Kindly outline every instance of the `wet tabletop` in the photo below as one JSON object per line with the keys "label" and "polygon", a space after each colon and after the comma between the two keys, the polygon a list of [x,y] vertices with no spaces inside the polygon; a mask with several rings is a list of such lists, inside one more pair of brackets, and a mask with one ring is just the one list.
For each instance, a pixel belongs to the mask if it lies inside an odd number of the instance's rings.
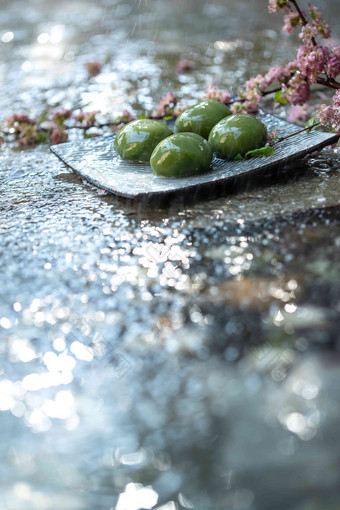
{"label": "wet tabletop", "polygon": [[[6,510],[136,510],[144,508],[218,510],[337,510],[339,505],[339,434],[340,194],[340,150],[328,148],[286,169],[275,177],[240,182],[233,195],[202,199],[176,197],[165,203],[135,202],[115,197],[82,181],[51,154],[47,145],[23,150],[5,145],[0,154],[1,221],[0,270],[0,507]],[[265,2],[249,1],[245,10],[242,2],[194,1],[24,1],[2,2],[0,34],[0,101],[2,118],[18,110],[34,115],[56,107],[101,109],[104,115],[115,115],[130,104],[137,111],[150,108],[170,89],[189,104],[199,97],[208,82],[235,90],[235,83],[295,56],[291,40],[279,32],[280,16],[267,16]],[[175,64],[180,57],[196,61],[197,69],[189,74],[175,74]],[[96,59],[104,63],[102,73],[89,80],[83,64]],[[338,7],[331,1],[318,2],[330,20],[336,17]]]}

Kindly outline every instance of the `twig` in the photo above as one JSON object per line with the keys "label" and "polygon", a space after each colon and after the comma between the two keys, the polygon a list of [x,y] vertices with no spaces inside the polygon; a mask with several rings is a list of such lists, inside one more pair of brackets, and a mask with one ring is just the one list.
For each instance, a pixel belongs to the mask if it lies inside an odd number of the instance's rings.
{"label": "twig", "polygon": [[306,127],[300,130],[285,137],[283,137],[277,140],[274,145],[283,141],[289,138],[301,133],[305,131],[309,131],[322,124],[319,122],[311,126]]}
{"label": "twig", "polygon": [[[320,77],[317,78],[317,83],[336,89],[340,89],[340,83],[339,83],[334,79],[328,76],[326,71],[325,69],[326,79],[324,79]],[[295,7],[300,17],[301,21],[304,26],[306,26],[308,22],[299,6],[297,2],[297,0],[290,0],[291,2]],[[312,37],[311,40],[312,42],[314,47],[318,46],[318,45],[314,37]]]}
{"label": "twig", "polygon": [[291,2],[295,7],[300,17],[303,24],[303,25],[307,25],[307,21],[305,17],[296,0],[290,0]]}
{"label": "twig", "polygon": [[[307,21],[305,17],[296,0],[290,0],[291,2],[295,7],[299,15],[303,25],[307,25]],[[314,46],[318,46],[317,45],[316,41],[314,37],[312,37],[312,39],[311,39]]]}
{"label": "twig", "polygon": [[334,79],[327,76],[327,78],[318,77],[317,79],[317,83],[335,89],[340,89],[340,83],[335,80]]}
{"label": "twig", "polygon": [[[270,94],[277,92],[281,90],[281,87],[279,87],[274,89],[273,89],[262,92],[262,95],[263,97]],[[226,104],[232,104],[236,102],[244,102],[248,99],[244,98],[236,98],[234,99],[228,103]]]}

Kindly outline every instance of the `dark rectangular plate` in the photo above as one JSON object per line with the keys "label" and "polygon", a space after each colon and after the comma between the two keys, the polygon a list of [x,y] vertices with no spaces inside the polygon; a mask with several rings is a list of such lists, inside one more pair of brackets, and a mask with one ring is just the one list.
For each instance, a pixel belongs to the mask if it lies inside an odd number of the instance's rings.
{"label": "dark rectangular plate", "polygon": [[[309,133],[304,132],[279,143],[275,147],[275,155],[255,158],[244,161],[230,162],[215,158],[210,171],[200,175],[181,178],[166,178],[156,176],[149,165],[126,162],[119,157],[113,147],[114,135],[100,137],[86,140],[55,145],[51,147],[51,151],[69,167],[85,179],[96,186],[117,195],[133,199],[160,197],[176,192],[193,191],[211,186],[217,187],[220,183],[226,190],[237,177],[252,175],[275,169],[279,172],[283,166],[310,153],[336,142],[340,135],[317,131],[313,131]],[[283,137],[300,130],[301,128],[269,114],[262,114],[257,117],[267,125],[268,132],[278,128],[278,136]]]}

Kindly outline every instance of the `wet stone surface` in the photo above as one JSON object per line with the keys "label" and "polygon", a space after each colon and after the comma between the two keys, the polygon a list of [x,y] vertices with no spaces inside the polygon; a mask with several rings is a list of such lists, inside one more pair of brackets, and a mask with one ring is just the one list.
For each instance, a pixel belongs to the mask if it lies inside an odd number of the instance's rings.
{"label": "wet stone surface", "polygon": [[[340,152],[329,148],[271,178],[240,183],[236,193],[208,200],[175,200],[162,204],[130,202],[102,192],[68,171],[44,146],[22,150],[4,145],[0,157],[1,216],[0,315],[0,418],[1,422],[0,507],[9,510],[136,510],[140,508],[175,508],[262,510],[337,510],[339,503],[339,409],[340,219]],[[169,87],[188,102],[200,94],[208,80],[230,88],[236,76],[240,81],[294,52],[286,37],[273,33],[261,2],[252,2],[246,15],[239,2],[229,2],[233,16],[228,17],[224,2],[199,2],[43,2],[32,1],[24,13],[22,1],[7,2],[0,32],[1,81],[0,102],[3,115],[23,110],[33,115],[49,107],[82,105],[114,115],[133,101],[134,107],[149,108]],[[175,75],[173,66],[181,56],[198,61],[197,69],[191,74]],[[100,75],[89,80],[82,66],[86,61],[100,59],[106,62]],[[328,2],[326,11],[332,16],[333,2]],[[247,40],[238,38],[247,27]],[[221,66],[234,72],[221,75]],[[176,8],[176,20],[169,14]]]}

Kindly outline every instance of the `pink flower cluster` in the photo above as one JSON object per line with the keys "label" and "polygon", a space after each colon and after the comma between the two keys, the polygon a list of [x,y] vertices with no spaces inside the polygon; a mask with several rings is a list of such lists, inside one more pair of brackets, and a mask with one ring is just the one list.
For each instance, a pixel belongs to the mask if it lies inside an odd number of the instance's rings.
{"label": "pink flower cluster", "polygon": [[35,124],[35,120],[34,120],[30,118],[26,115],[21,113],[17,114],[14,114],[6,119],[6,126],[9,127],[17,127],[18,125],[23,123],[28,124]]}
{"label": "pink flower cluster", "polygon": [[72,110],[66,109],[61,109],[63,110],[58,110],[53,112],[53,120],[57,125],[61,125],[68,119],[72,116]]}
{"label": "pink flower cluster", "polygon": [[302,24],[302,22],[300,16],[297,12],[290,12],[284,16],[284,24],[282,28],[282,31],[289,33],[291,33],[297,26]]}
{"label": "pink flower cluster", "polygon": [[6,119],[6,126],[14,136],[18,143],[23,146],[32,145],[36,143],[40,140],[39,131],[39,126],[36,120],[29,118],[27,115],[20,113],[11,116]]}
{"label": "pink flower cluster", "polygon": [[340,46],[338,46],[331,49],[329,58],[326,64],[326,72],[328,76],[334,79],[338,78],[337,77],[340,73]]}
{"label": "pink flower cluster", "polygon": [[295,105],[299,104],[303,104],[310,99],[311,94],[310,87],[309,83],[305,76],[300,73],[296,72],[292,78],[288,81],[287,85],[282,84],[282,88],[285,94],[285,97],[290,104]]}
{"label": "pink flower cluster", "polygon": [[331,106],[325,105],[321,105],[317,111],[316,116],[322,124],[335,131],[340,131],[340,90],[337,90],[333,97]]}
{"label": "pink flower cluster", "polygon": [[[326,39],[330,37],[330,25],[326,24],[320,11],[316,7],[311,5],[311,3],[308,3],[311,19],[312,17],[312,22],[303,27],[307,29],[301,33],[306,32],[314,33],[313,37],[316,37],[317,35],[321,35],[321,37]],[[299,36],[304,40],[305,34]]]}
{"label": "pink flower cluster", "polygon": [[71,126],[66,126],[65,121],[73,117],[74,121],[81,124],[81,127],[85,130],[95,125],[96,121],[96,115],[99,111],[89,112],[81,112],[74,115],[72,110],[66,109],[53,111],[49,121],[28,118],[27,115],[19,113],[7,118],[6,125],[9,131],[9,134],[14,136],[15,140],[21,145],[33,145],[45,141],[49,138],[53,144],[65,143],[68,139],[67,129]]}
{"label": "pink flower cluster", "polygon": [[317,83],[318,73],[323,71],[328,60],[329,56],[329,49],[318,45],[314,46],[306,45],[300,45],[297,56],[297,66],[302,74],[308,78],[311,83]]}
{"label": "pink flower cluster", "polygon": [[122,122],[127,123],[132,121],[136,119],[136,118],[129,110],[125,109],[120,114],[118,118],[118,122]]}
{"label": "pink flower cluster", "polygon": [[290,8],[290,4],[289,0],[269,0],[268,11],[271,13],[277,13],[282,9],[289,10]]}
{"label": "pink flower cluster", "polygon": [[[329,38],[330,34],[330,27],[325,22],[320,11],[309,3],[308,5],[311,20],[308,23],[304,14],[300,15],[300,12],[293,10],[293,5],[289,2],[283,2],[279,0],[274,0],[269,2],[269,8],[270,12],[277,12],[284,7],[290,11],[289,13],[284,16],[284,22],[283,31],[290,32],[298,25],[302,26],[299,36],[303,41],[298,50],[297,59],[296,63],[290,63],[291,67],[295,64],[298,71],[309,80],[310,83],[316,83],[318,78],[318,74],[326,72],[328,76],[335,78],[339,74],[340,66],[340,50],[335,47],[333,51],[327,47],[322,46],[316,42],[315,38],[319,35],[323,38]],[[298,80],[299,88],[302,80]],[[296,101],[296,94],[293,99]],[[276,6],[275,11],[273,6]],[[294,89],[294,82],[292,86]]]}
{"label": "pink flower cluster", "polygon": [[172,111],[175,106],[177,102],[177,98],[176,97],[172,92],[168,92],[164,97],[162,97],[157,106],[155,110],[152,114],[152,117],[156,117],[157,118],[166,116],[172,113]]}
{"label": "pink flower cluster", "polygon": [[[282,92],[289,103],[293,105],[303,105],[309,99],[311,94],[310,85],[318,82],[321,77],[323,81],[335,80],[340,73],[340,47],[331,48],[323,46],[316,41],[317,36],[327,39],[330,35],[330,27],[325,22],[320,11],[309,3],[309,20],[299,8],[296,3],[288,0],[269,0],[269,12],[285,11],[283,31],[290,33],[298,26],[302,27],[299,35],[303,42],[298,49],[297,60],[289,63],[284,67],[277,66],[270,69],[266,75],[259,75],[247,81],[244,89],[239,92],[240,100],[231,106],[234,113],[254,112],[258,110],[258,103],[273,82],[276,81],[280,84]],[[325,117],[330,115],[330,110],[323,108],[321,114]],[[291,117],[297,116],[297,109],[292,110]],[[303,116],[302,110],[299,116]]]}
{"label": "pink flower cluster", "polygon": [[212,84],[209,84],[205,90],[205,94],[203,98],[202,97],[202,101],[218,101],[222,103],[227,104],[229,103],[231,99],[231,94],[230,96],[229,92],[224,92],[218,89],[219,88]]}
{"label": "pink flower cluster", "polygon": [[296,105],[291,108],[289,113],[287,119],[290,122],[296,123],[297,122],[305,122],[307,119],[307,114],[310,107],[310,106],[306,104],[304,105]]}
{"label": "pink flower cluster", "polygon": [[33,145],[41,140],[38,131],[38,126],[36,125],[23,124],[21,127],[20,133],[17,139],[18,143],[23,146]]}
{"label": "pink flower cluster", "polygon": [[96,115],[101,112],[99,111],[85,112],[81,111],[81,112],[75,115],[74,116],[74,120],[79,123],[80,123],[83,128],[87,129],[94,126],[96,121]]}
{"label": "pink flower cluster", "polygon": [[236,101],[232,103],[230,107],[232,113],[235,114],[243,114],[250,113],[250,107],[246,101],[242,102],[240,101]]}
{"label": "pink flower cluster", "polygon": [[57,125],[52,129],[51,136],[51,140],[53,144],[57,144],[65,142],[68,140],[68,135],[66,131],[64,126]]}
{"label": "pink flower cluster", "polygon": [[257,75],[257,76],[249,80],[245,84],[245,91],[240,93],[241,98],[246,100],[243,103],[243,109],[249,113],[257,111],[259,102],[262,97],[262,85],[264,81],[264,77],[261,75]]}
{"label": "pink flower cluster", "polygon": [[264,75],[259,75],[247,81],[245,85],[245,90],[241,90],[239,94],[241,99],[243,100],[243,104],[238,102],[232,106],[233,113],[238,113],[255,112],[258,110],[259,102],[267,88],[275,81],[283,82],[289,80],[287,79],[291,76],[290,67],[274,66]]}

